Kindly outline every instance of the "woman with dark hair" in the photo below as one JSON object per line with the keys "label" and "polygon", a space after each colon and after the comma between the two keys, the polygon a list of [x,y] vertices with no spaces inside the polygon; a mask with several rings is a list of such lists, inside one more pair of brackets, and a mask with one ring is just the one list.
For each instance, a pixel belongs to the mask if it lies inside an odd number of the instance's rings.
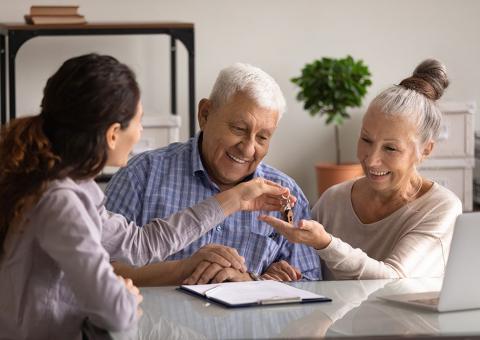
{"label": "woman with dark hair", "polygon": [[[112,57],[90,54],[67,60],[47,82],[39,116],[16,119],[2,133],[0,141],[0,295],[0,338],[55,338],[70,339],[79,338],[82,323],[88,318],[94,325],[110,330],[122,330],[129,327],[136,319],[138,303],[143,299],[131,281],[116,277],[109,262],[110,258],[122,259],[137,265],[144,265],[156,260],[160,260],[184,247],[217,224],[227,216],[239,210],[280,209],[281,195],[288,193],[287,189],[262,179],[243,183],[176,214],[165,220],[156,219],[142,228],[130,224],[121,216],[106,211],[103,205],[104,195],[93,180],[105,165],[122,166],[126,164],[129,152],[140,137],[142,109],[139,88],[132,70]],[[204,258],[186,259],[180,268],[194,268],[194,263],[204,260],[225,262],[228,257],[217,259],[204,254]],[[235,257],[231,257],[231,266],[235,265]]]}

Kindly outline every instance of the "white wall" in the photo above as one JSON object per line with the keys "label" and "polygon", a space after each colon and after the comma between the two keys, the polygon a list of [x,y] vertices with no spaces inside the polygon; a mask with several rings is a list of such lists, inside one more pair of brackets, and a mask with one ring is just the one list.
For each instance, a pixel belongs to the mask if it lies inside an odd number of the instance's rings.
{"label": "white wall", "polygon": [[[311,201],[316,199],[313,165],[316,161],[334,161],[333,129],[324,125],[322,119],[310,117],[295,100],[296,89],[289,79],[297,75],[304,64],[322,56],[342,57],[348,54],[364,60],[369,66],[373,75],[373,85],[369,92],[366,102],[383,88],[399,81],[410,73],[419,61],[428,57],[437,57],[447,65],[452,84],[443,97],[447,100],[475,100],[480,103],[479,67],[480,55],[480,1],[472,0],[328,0],[265,0],[261,1],[191,0],[160,1],[156,0],[101,0],[49,1],[0,0],[0,22],[20,22],[31,4],[79,4],[81,13],[91,22],[106,21],[175,21],[194,22],[196,30],[196,87],[197,99],[207,96],[219,70],[236,61],[249,62],[264,69],[277,79],[285,94],[289,109],[282,120],[274,138],[267,161],[295,178]],[[17,112],[24,114],[37,112],[45,80],[66,58],[79,54],[93,51],[112,54],[133,67],[137,73],[144,95],[144,106],[151,111],[168,111],[168,97],[165,93],[168,87],[167,39],[159,37],[92,37],[38,38],[30,41],[22,47],[17,58]],[[363,109],[352,110],[353,118],[342,127],[343,162],[355,160],[355,144]],[[186,124],[186,85],[185,51],[181,51],[178,63],[180,67],[179,109]],[[185,124],[181,136],[186,139],[188,134]],[[480,130],[480,118],[475,124]]]}

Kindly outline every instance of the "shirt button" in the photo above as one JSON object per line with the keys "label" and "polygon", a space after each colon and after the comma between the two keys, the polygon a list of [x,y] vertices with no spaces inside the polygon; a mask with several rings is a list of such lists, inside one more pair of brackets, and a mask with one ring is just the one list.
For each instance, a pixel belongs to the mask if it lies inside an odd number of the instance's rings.
{"label": "shirt button", "polygon": [[221,227],[220,225],[216,227],[217,232],[218,231],[221,231],[222,229],[222,225]]}

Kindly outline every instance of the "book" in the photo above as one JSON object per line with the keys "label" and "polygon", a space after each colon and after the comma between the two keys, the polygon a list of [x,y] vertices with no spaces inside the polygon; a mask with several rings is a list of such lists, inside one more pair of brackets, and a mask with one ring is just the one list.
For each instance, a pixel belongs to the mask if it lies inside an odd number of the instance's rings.
{"label": "book", "polygon": [[66,16],[47,15],[35,16],[29,15],[25,15],[25,20],[27,24],[41,25],[44,24],[85,24],[86,22],[84,15],[70,15]]}
{"label": "book", "polygon": [[76,15],[79,13],[77,11],[79,6],[31,6],[30,9],[30,15],[32,16],[47,15],[60,15],[71,16]]}
{"label": "book", "polygon": [[330,302],[330,298],[288,285],[277,281],[267,280],[262,281],[228,282],[216,284],[194,285],[181,285],[178,290],[215,302],[227,307],[236,307],[261,306],[276,304],[303,303],[318,302]]}

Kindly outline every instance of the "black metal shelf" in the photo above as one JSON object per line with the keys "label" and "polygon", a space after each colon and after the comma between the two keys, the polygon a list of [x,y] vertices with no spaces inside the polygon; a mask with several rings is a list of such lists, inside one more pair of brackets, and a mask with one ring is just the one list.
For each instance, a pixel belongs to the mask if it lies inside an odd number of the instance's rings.
{"label": "black metal shelf", "polygon": [[[183,43],[188,53],[188,90],[189,112],[189,132],[192,137],[195,133],[195,69],[194,60],[195,56],[194,49],[194,25],[190,23],[164,22],[113,22],[111,23],[95,23],[68,25],[33,25],[16,23],[10,24],[0,24],[0,113],[2,126],[7,123],[7,111],[10,120],[15,119],[16,115],[15,60],[18,51],[23,44],[33,38],[41,36],[119,35],[140,35],[163,34],[170,36],[170,55],[171,113],[177,115],[176,72],[176,44],[177,40]],[[8,110],[7,109],[7,86],[9,91]],[[8,77],[6,71],[8,66]]]}

